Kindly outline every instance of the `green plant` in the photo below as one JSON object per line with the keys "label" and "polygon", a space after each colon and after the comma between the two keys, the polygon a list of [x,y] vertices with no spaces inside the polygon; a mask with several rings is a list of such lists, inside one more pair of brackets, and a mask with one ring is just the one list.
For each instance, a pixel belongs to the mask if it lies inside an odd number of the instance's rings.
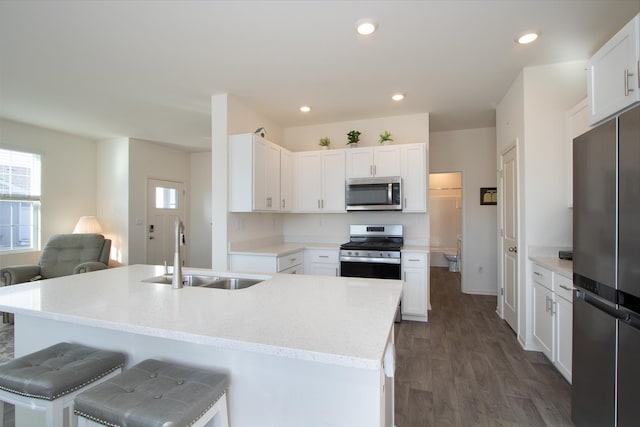
{"label": "green plant", "polygon": [[354,130],[353,130],[347,133],[348,140],[348,143],[346,144],[355,144],[359,142],[359,138],[361,134],[361,132]]}
{"label": "green plant", "polygon": [[380,143],[382,143],[386,141],[392,142],[394,140],[391,138],[391,134],[387,131],[386,130],[381,134],[380,135]]}
{"label": "green plant", "polygon": [[321,137],[319,141],[319,145],[323,147],[329,147],[330,143],[330,138],[328,137]]}

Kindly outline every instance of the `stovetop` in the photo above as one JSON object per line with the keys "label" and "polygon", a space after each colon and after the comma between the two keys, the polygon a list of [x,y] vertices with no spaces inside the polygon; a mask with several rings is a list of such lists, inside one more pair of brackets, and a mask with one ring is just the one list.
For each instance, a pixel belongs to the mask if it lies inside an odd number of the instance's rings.
{"label": "stovetop", "polygon": [[390,241],[351,241],[344,244],[340,247],[341,249],[352,250],[367,250],[390,251],[399,251],[402,246],[402,242]]}

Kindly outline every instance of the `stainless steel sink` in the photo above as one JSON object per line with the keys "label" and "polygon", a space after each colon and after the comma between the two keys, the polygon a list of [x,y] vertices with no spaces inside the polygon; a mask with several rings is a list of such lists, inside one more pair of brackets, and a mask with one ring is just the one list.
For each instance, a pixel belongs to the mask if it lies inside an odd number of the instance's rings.
{"label": "stainless steel sink", "polygon": [[[183,277],[184,286],[189,286],[210,288],[234,290],[247,288],[263,281],[262,280],[256,279],[229,277],[225,277],[201,275],[184,274]],[[144,282],[172,285],[172,275],[163,275],[141,280]]]}
{"label": "stainless steel sink", "polygon": [[221,278],[211,283],[201,285],[202,287],[224,289],[230,289],[230,290],[247,288],[261,282],[262,280],[242,278]]}

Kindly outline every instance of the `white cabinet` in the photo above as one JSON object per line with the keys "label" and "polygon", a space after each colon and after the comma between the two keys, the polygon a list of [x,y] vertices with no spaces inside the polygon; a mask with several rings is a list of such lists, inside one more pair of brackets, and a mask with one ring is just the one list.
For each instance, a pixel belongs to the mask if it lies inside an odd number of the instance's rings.
{"label": "white cabinet", "polygon": [[426,322],[428,317],[428,303],[429,293],[428,270],[428,254],[417,252],[403,252],[401,257],[402,261],[402,277],[403,281],[402,308],[402,316],[403,320],[423,321]]}
{"label": "white cabinet", "polygon": [[328,276],[339,276],[340,272],[339,253],[339,249],[307,249],[305,252],[305,270],[306,274]]}
{"label": "white cabinet", "polygon": [[427,192],[428,185],[427,156],[427,148],[426,144],[409,144],[400,146],[401,152],[401,169],[403,200],[403,212],[426,212],[428,199]]}
{"label": "white cabinet", "polygon": [[281,206],[280,193],[280,159],[281,153],[284,149],[254,134],[241,134],[229,136],[229,184],[230,212],[279,211]]}
{"label": "white cabinet", "polygon": [[[533,311],[533,336],[541,347],[544,354],[553,362],[554,358],[553,348],[554,344],[554,336],[555,332],[553,314],[553,294],[551,286],[552,272],[534,264],[533,302],[534,306]],[[548,281],[544,280],[548,276]]]}
{"label": "white cabinet", "polygon": [[345,150],[324,150],[294,153],[294,211],[299,212],[345,212]]}
{"label": "white cabinet", "polygon": [[400,176],[401,172],[401,156],[399,146],[380,146],[382,147],[360,148],[347,149],[347,160],[346,178],[370,177],[377,176],[381,177],[392,176]]}
{"label": "white cabinet", "polygon": [[231,254],[229,257],[230,270],[241,272],[270,273],[284,273],[303,274],[304,270],[304,250],[300,250],[282,256],[253,254]]}
{"label": "white cabinet", "polygon": [[623,110],[629,106],[640,101],[640,13],[620,30],[617,34],[598,50],[592,58],[587,62],[588,74],[589,120],[592,125],[599,122]]}
{"label": "white cabinet", "polygon": [[556,292],[554,301],[556,306],[556,343],[556,358],[555,365],[568,382],[572,383],[572,360],[573,312],[572,308],[573,294],[573,285],[572,280],[554,273],[554,283]]}
{"label": "white cabinet", "polygon": [[572,337],[573,333],[572,322],[572,309],[573,287],[571,279],[565,277],[548,269],[544,268],[537,264],[533,264],[533,335],[545,355],[565,378],[570,384],[572,380]]}

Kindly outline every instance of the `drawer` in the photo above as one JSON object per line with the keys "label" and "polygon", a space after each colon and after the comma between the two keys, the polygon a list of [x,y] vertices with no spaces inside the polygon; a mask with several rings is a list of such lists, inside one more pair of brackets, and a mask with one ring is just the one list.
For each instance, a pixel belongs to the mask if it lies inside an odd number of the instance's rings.
{"label": "drawer", "polygon": [[315,263],[337,263],[339,260],[339,250],[308,250],[310,262]]}
{"label": "drawer", "polygon": [[410,252],[408,253],[402,252],[402,262],[404,267],[411,268],[425,268],[427,264],[427,255],[422,253],[414,253]]}
{"label": "drawer", "polygon": [[537,264],[533,264],[533,279],[540,284],[552,291],[554,290],[553,287],[552,272],[549,270]]}
{"label": "drawer", "polygon": [[292,267],[303,263],[304,257],[304,252],[302,249],[301,251],[295,252],[291,254],[278,257],[277,262],[277,271],[281,272]]}
{"label": "drawer", "polygon": [[284,274],[304,274],[304,268],[302,264],[294,266],[280,271],[279,273]]}
{"label": "drawer", "polygon": [[561,297],[572,303],[573,297],[573,285],[572,280],[565,277],[556,273],[554,276],[554,285],[556,294]]}

